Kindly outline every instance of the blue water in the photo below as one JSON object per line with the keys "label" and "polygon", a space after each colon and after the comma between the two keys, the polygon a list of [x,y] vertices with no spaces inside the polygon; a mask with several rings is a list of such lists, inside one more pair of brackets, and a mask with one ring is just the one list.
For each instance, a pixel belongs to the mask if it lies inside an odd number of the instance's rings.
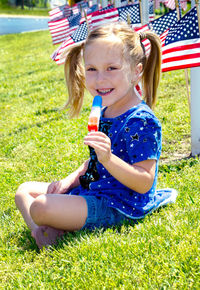
{"label": "blue water", "polygon": [[3,17],[0,17],[0,35],[7,34],[15,33],[19,33],[29,31],[41,30],[48,29],[48,23],[49,19],[47,18],[33,18],[29,17],[25,18]]}

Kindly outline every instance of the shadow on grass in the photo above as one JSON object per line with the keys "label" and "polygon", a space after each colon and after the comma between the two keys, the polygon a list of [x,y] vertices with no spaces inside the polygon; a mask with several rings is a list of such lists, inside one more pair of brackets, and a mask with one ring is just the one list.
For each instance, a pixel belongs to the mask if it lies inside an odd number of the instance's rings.
{"label": "shadow on grass", "polygon": [[63,114],[63,115],[52,118],[49,119],[42,122],[36,122],[36,123],[25,126],[23,126],[18,129],[14,131],[9,133],[8,136],[12,136],[27,130],[37,127],[42,127],[47,124],[51,122],[56,121],[63,119],[66,119],[66,115]]}
{"label": "shadow on grass", "polygon": [[[124,227],[128,232],[130,226],[133,227],[138,224],[144,222],[144,218],[140,220],[135,220],[137,221],[131,220],[126,220],[121,224],[114,226],[113,226],[106,228],[98,228],[93,230],[87,229],[82,230],[75,232],[71,232],[67,233],[61,238],[57,239],[57,243],[54,245],[45,248],[54,251],[52,250],[57,250],[62,249],[69,244],[75,244],[80,242],[85,238],[92,236],[98,237],[108,230],[110,230],[119,234],[121,233],[122,228],[123,226],[123,234],[124,232]],[[19,236],[17,240],[17,246],[21,249],[19,250],[22,254],[25,252],[35,251],[40,254],[41,250],[37,247],[35,240],[31,235],[31,233],[29,229],[23,229],[25,230],[21,231]]]}
{"label": "shadow on grass", "polygon": [[195,156],[195,157],[190,154],[190,155],[184,158],[175,160],[176,161],[170,162],[168,163],[170,164],[160,164],[159,167],[159,172],[164,173],[169,173],[173,171],[179,172],[180,171],[184,169],[184,167],[189,165],[190,168],[198,163],[199,163],[198,157],[200,157],[200,155]]}
{"label": "shadow on grass", "polygon": [[17,245],[19,248],[19,250],[22,254],[27,251],[36,251],[38,253],[41,251],[38,248],[34,239],[31,235],[31,233],[29,229],[24,229],[20,234],[19,238],[17,240]]}
{"label": "shadow on grass", "polygon": [[61,112],[63,110],[59,108],[55,108],[49,109],[44,108],[43,110],[37,110],[35,113],[35,115],[38,115],[36,116],[41,115],[45,115],[51,113],[57,112]]}
{"label": "shadow on grass", "polygon": [[[127,233],[130,231],[130,227],[134,227],[137,225],[142,224],[146,222],[146,218],[151,218],[152,215],[157,212],[158,213],[168,206],[168,204],[157,209],[151,213],[149,214],[144,218],[136,220],[128,220],[128,219],[122,222],[121,224],[105,228],[97,228],[92,230],[88,229],[81,230],[76,232],[71,232],[67,233],[61,238],[57,239],[57,243],[54,245],[47,247],[46,250],[55,251],[62,249],[69,244],[74,244],[79,243],[85,238],[91,237],[95,236],[97,238],[101,236],[102,234],[108,230],[114,233],[120,234],[122,231],[124,235],[125,230]],[[36,251],[39,255],[43,249],[41,250],[38,248],[34,238],[31,235],[31,234],[30,230],[25,228],[24,230],[20,232],[20,235],[18,239],[16,239],[17,243],[17,245],[20,249],[20,253],[22,254],[25,252]]]}

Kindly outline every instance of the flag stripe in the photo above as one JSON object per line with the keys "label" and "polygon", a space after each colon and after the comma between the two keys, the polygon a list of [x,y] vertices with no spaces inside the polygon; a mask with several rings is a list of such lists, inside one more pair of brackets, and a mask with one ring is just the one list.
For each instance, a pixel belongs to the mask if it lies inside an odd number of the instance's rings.
{"label": "flag stripe", "polygon": [[103,11],[98,11],[96,12],[92,15],[91,24],[92,29],[110,22],[114,22],[118,21],[118,10],[115,8],[111,9],[110,9]]}
{"label": "flag stripe", "polygon": [[63,40],[64,42],[69,35],[70,37],[70,34],[74,31],[70,31],[72,32],[70,33],[67,35],[68,34],[63,35],[61,34],[60,36],[54,37],[54,44],[55,42],[60,43],[61,39],[63,43]]}
{"label": "flag stripe", "polygon": [[187,61],[189,62],[183,61],[182,63],[180,62],[177,64],[176,62],[168,63],[169,64],[165,67],[164,65],[162,68],[162,72],[166,72],[174,70],[183,69],[194,67],[196,67],[200,66],[200,59],[197,59],[192,62],[193,61]]}
{"label": "flag stripe", "polygon": [[67,23],[68,23],[68,22],[67,18],[64,18],[64,19],[51,22],[52,21],[48,22],[49,27],[53,28],[64,24]]}
{"label": "flag stripe", "polygon": [[74,27],[72,28],[65,29],[67,28],[65,28],[61,30],[57,31],[54,33],[52,31],[52,35],[55,40],[56,38],[61,36],[62,34],[63,36],[64,38],[64,36],[69,34],[69,35],[77,28]]}
{"label": "flag stripe", "polygon": [[66,26],[61,25],[63,26],[57,27],[51,30],[51,35],[58,34],[62,32],[67,30],[69,27],[69,25],[64,25]]}
{"label": "flag stripe", "polygon": [[176,62],[184,60],[188,59],[187,60],[191,59],[191,62],[193,58],[199,58],[200,56],[200,52],[195,53],[195,52],[187,51],[189,52],[184,52],[181,56],[180,53],[178,55],[170,57],[165,58],[167,59],[162,59],[162,63],[164,64],[165,63],[169,63],[174,61],[178,61]]}
{"label": "flag stripe", "polygon": [[194,42],[196,43],[191,43],[191,40],[188,40],[177,42],[175,47],[174,44],[170,45],[167,46],[162,49],[163,54],[172,53],[178,51],[189,49],[193,49],[198,48],[200,47],[200,39],[198,39]]}
{"label": "flag stripe", "polygon": [[166,38],[163,46],[162,47],[162,71],[164,72],[173,70],[186,68],[199,66],[200,60],[200,41],[198,25],[198,21],[196,7],[194,7],[179,20],[172,28],[167,31]]}
{"label": "flag stripe", "polygon": [[109,19],[113,17],[114,16],[115,18],[116,14],[118,17],[118,11],[116,10],[114,11],[112,11],[104,15],[105,14],[101,15],[97,15],[92,17],[92,23],[95,23],[99,21],[100,20]]}

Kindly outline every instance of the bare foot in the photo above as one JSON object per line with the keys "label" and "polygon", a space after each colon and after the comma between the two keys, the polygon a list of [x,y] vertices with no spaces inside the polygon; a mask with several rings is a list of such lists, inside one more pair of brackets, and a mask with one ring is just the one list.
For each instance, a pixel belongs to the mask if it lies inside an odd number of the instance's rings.
{"label": "bare foot", "polygon": [[58,238],[63,236],[65,232],[62,230],[61,230],[47,226],[40,226],[38,227],[32,231],[32,236],[35,240],[38,247],[41,249],[42,247],[51,245],[56,244]]}

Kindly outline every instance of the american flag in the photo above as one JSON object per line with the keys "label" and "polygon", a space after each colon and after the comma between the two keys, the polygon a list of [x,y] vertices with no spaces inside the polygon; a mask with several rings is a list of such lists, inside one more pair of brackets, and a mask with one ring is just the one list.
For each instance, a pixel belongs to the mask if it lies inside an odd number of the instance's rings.
{"label": "american flag", "polygon": [[78,4],[75,4],[71,7],[72,13],[74,15],[80,12]]}
{"label": "american flag", "polygon": [[87,8],[86,11],[87,15],[91,14],[92,13],[93,13],[99,9],[99,8],[98,4],[96,4],[92,5],[92,6]]}
{"label": "american flag", "polygon": [[159,0],[155,0],[155,9],[159,9],[160,7],[160,3],[163,1]]}
{"label": "american flag", "polygon": [[89,5],[87,1],[81,1],[77,3],[77,4],[79,8],[79,10],[84,9],[88,9]]}
{"label": "american flag", "polygon": [[48,24],[49,28],[52,38],[53,44],[57,44],[61,43],[66,40],[66,38],[72,34],[78,27],[80,23],[81,17],[81,13],[79,13],[66,18],[64,18],[60,20],[54,21],[49,21]]}
{"label": "american flag", "polygon": [[167,31],[163,45],[162,50],[162,70],[163,72],[180,69],[200,66],[200,36],[199,32],[197,12],[196,7],[195,7],[186,14],[173,26]]}
{"label": "american flag", "polygon": [[176,23],[178,19],[177,18],[177,14],[176,10],[174,10],[150,22],[148,26],[150,29],[158,35],[160,36],[163,32]]}
{"label": "american flag", "polygon": [[132,26],[133,27],[139,27],[141,25],[140,8],[139,3],[135,3],[137,4],[133,4],[118,8],[117,8],[119,16],[119,21],[126,21],[127,23],[128,14],[130,18],[130,23]]}
{"label": "american flag", "polygon": [[55,8],[50,11],[49,12],[50,21],[56,21],[54,20],[62,19],[64,17],[63,12],[61,9],[61,7],[57,7]]}
{"label": "american flag", "polygon": [[165,6],[169,8],[170,9],[175,9],[175,0],[165,0],[164,2]]}
{"label": "american flag", "polygon": [[88,25],[85,20],[84,22],[79,25],[79,26],[72,35],[65,40],[61,45],[53,54],[51,57],[57,64],[63,64],[65,60],[66,54],[64,57],[62,54],[67,51],[68,48],[73,46],[84,41],[86,38],[88,34]]}
{"label": "american flag", "polygon": [[155,16],[154,11],[154,0],[149,0],[149,21],[150,21],[154,20]]}
{"label": "american flag", "polygon": [[131,5],[124,6],[117,8],[103,9],[92,14],[92,18],[91,27],[93,29],[99,26],[106,24],[110,22],[125,21],[127,22],[128,16],[130,17],[130,23],[133,27],[136,26],[140,26],[141,24],[140,13],[140,9],[139,4],[133,4]]}
{"label": "american flag", "polygon": [[49,10],[50,21],[54,21],[71,16],[71,7],[68,5],[62,5],[64,6],[60,6],[55,8],[50,11]]}
{"label": "american flag", "polygon": [[[140,21],[139,5],[129,5],[125,7],[107,9],[103,9],[99,11],[94,12],[94,13],[89,15],[88,18],[88,24],[91,30],[101,25],[111,22],[123,21],[127,21],[127,14],[129,13],[131,21],[133,25],[138,23],[139,25]],[[63,52],[67,50],[69,46],[73,45],[76,43],[83,41],[87,36],[87,26],[86,22],[82,22],[84,23],[80,24],[70,37],[66,38],[65,40],[59,48],[53,53],[52,58],[58,64],[62,64],[64,63],[64,59],[62,57]]]}
{"label": "american flag", "polygon": [[187,8],[187,0],[179,0],[180,2],[180,4],[181,8],[185,11]]}
{"label": "american flag", "polygon": [[176,10],[173,10],[154,20],[150,22],[148,23],[150,24],[146,24],[141,27],[137,27],[133,29],[138,32],[143,32],[148,30],[152,30],[154,32],[158,35],[160,36],[163,32],[176,23],[178,19]]}
{"label": "american flag", "polygon": [[[163,2],[165,6],[169,8],[170,9],[175,9],[176,5],[175,0],[163,0],[165,1],[161,1],[159,2]],[[188,9],[187,8],[187,0],[178,0],[178,3],[179,7],[183,9],[184,10]]]}
{"label": "american flag", "polygon": [[[178,21],[176,9],[166,14],[150,22],[150,23],[143,26],[135,29],[138,32],[144,32],[150,30],[154,32],[160,37],[162,43],[163,39],[162,41],[163,37],[165,39],[164,34],[165,36],[164,32],[172,26]],[[142,41],[144,45],[146,53],[147,57],[150,51],[150,43],[147,39]]]}
{"label": "american flag", "polygon": [[[165,15],[144,26],[136,31],[146,31],[150,29],[157,33],[161,39],[162,49],[162,72],[193,67],[200,66],[200,38],[199,33],[197,12],[195,7],[182,17],[178,22],[177,19],[177,15],[176,10],[172,11]],[[148,40],[142,40],[145,47],[146,53],[148,55],[150,48],[150,44]]]}
{"label": "american flag", "polygon": [[98,10],[100,11],[103,11],[114,8],[114,5],[113,4],[109,4],[109,5],[103,8],[102,7]]}
{"label": "american flag", "polygon": [[64,5],[63,9],[64,17],[66,17],[66,18],[72,15],[71,7],[68,5]]}
{"label": "american flag", "polygon": [[94,29],[97,27],[108,23],[117,22],[119,18],[118,12],[117,8],[113,8],[109,9],[102,9],[93,13],[92,15],[91,26],[91,27],[89,28]]}

